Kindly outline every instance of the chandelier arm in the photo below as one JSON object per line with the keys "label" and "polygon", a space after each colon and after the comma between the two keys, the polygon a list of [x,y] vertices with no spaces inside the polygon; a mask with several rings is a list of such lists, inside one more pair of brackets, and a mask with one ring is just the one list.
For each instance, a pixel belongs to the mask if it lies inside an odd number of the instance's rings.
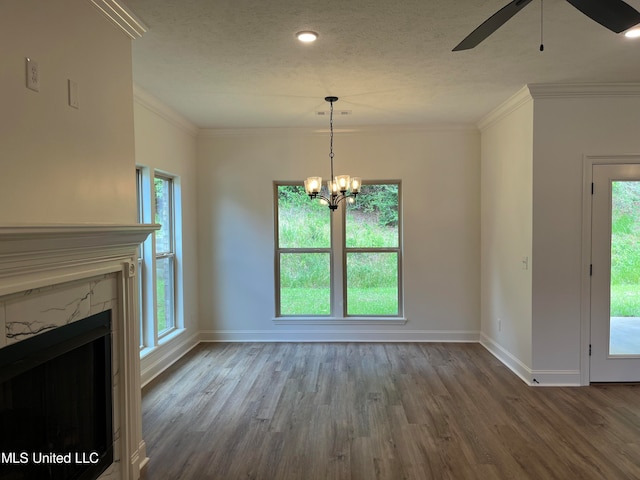
{"label": "chandelier arm", "polygon": [[355,198],[356,196],[356,194],[343,194],[345,195],[340,195],[336,202],[336,205],[345,200],[349,198]]}
{"label": "chandelier arm", "polygon": [[310,194],[308,195],[312,201],[313,200],[317,199],[319,200],[323,200],[328,203],[331,203],[332,200],[331,197],[328,197],[318,193],[314,194]]}

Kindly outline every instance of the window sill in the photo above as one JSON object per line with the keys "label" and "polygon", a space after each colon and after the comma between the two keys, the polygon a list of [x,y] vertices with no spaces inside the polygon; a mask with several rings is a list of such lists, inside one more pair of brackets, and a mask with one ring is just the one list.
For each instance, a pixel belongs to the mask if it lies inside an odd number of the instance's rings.
{"label": "window sill", "polygon": [[155,350],[158,348],[156,347],[145,347],[140,350],[140,358],[142,359],[149,355]]}
{"label": "window sill", "polygon": [[158,339],[158,346],[161,346],[171,341],[182,334],[186,331],[184,328],[174,328],[173,330],[168,333],[164,334],[163,336]]}
{"label": "window sill", "polygon": [[402,325],[407,323],[407,319],[403,317],[347,317],[343,318],[331,317],[277,317],[272,320],[274,324],[279,325]]}
{"label": "window sill", "polygon": [[169,333],[158,339],[158,344],[153,347],[145,347],[140,350],[140,358],[142,359],[149,355],[155,351],[159,348],[168,343],[182,334],[186,331],[184,328],[176,328]]}

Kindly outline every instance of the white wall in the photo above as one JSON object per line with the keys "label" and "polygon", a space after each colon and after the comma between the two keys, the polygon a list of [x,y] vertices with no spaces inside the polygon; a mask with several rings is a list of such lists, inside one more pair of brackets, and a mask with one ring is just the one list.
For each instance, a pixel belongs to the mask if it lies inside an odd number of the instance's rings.
{"label": "white wall", "polygon": [[[12,0],[0,2],[0,44],[3,50],[0,71],[0,224],[93,223],[135,223],[134,141],[133,134],[131,40],[86,0]],[[35,92],[26,88],[25,57],[31,57],[39,63],[41,91]],[[78,83],[80,109],[68,107],[67,79],[72,79]]]}
{"label": "white wall", "polygon": [[530,381],[532,329],[531,300],[532,296],[532,210],[533,140],[533,101],[526,87],[484,120],[481,127],[481,327],[483,344],[527,381]]}
{"label": "white wall", "polygon": [[371,128],[335,133],[336,172],[357,173],[365,179],[402,179],[404,214],[404,311],[408,322],[404,325],[274,325],[274,271],[273,180],[300,180],[316,172],[326,177],[328,170],[328,132],[316,133],[303,129],[219,132],[202,130],[198,142],[198,190],[200,327],[204,332],[203,339],[260,340],[477,340],[479,332],[479,214],[479,134],[475,129],[463,128],[437,129],[421,128]]}
{"label": "white wall", "polygon": [[146,383],[197,343],[198,325],[198,274],[196,182],[196,144],[197,128],[185,119],[140,88],[136,86],[134,107],[136,164],[176,176],[175,186],[178,191],[180,203],[176,206],[179,210],[177,227],[181,233],[181,242],[178,246],[181,252],[178,263],[178,274],[183,280],[182,288],[178,293],[177,307],[179,320],[183,322],[184,329],[180,335],[160,345],[141,359],[142,383]]}
{"label": "white wall", "polygon": [[533,293],[532,304],[533,326],[533,369],[542,377],[547,376],[559,383],[578,383],[581,366],[580,345],[581,246],[582,192],[583,185],[582,172],[584,155],[640,154],[640,99],[638,95],[606,95],[606,87],[591,94],[584,94],[571,98],[539,96],[532,90],[535,101],[533,179]]}

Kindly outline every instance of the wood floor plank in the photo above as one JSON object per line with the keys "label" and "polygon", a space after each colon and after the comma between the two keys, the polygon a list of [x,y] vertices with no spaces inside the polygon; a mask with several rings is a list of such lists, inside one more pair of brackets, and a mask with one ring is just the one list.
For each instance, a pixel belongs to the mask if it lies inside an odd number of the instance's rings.
{"label": "wood floor plank", "polygon": [[603,385],[575,388],[533,388],[525,385],[479,344],[344,343],[249,343],[245,344],[201,344],[143,389],[143,432],[150,461],[142,473],[142,480],[208,479],[317,480],[534,479],[640,479],[640,385]]}

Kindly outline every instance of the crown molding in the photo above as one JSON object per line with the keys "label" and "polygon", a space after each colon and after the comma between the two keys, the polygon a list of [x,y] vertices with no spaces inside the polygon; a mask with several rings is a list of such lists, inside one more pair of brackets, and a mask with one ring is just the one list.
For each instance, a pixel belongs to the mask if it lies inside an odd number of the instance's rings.
{"label": "crown molding", "polygon": [[551,98],[582,98],[587,97],[600,98],[605,97],[640,96],[640,83],[588,83],[582,84],[569,83],[565,84],[530,84],[526,86],[534,99]]}
{"label": "crown molding", "polygon": [[127,7],[117,0],[89,0],[97,9],[128,36],[132,39],[141,38],[148,29],[146,25]]}
{"label": "crown molding", "polygon": [[[478,129],[474,124],[408,124],[406,125],[376,125],[354,126],[339,128],[334,128],[334,132],[341,135],[358,134],[408,133],[424,133],[435,132],[439,133],[452,132],[473,132],[477,133]],[[229,136],[279,136],[328,135],[329,129],[325,127],[320,128],[308,127],[262,127],[260,128],[229,128],[225,129],[207,128],[200,129],[198,136],[204,138],[209,138]]]}
{"label": "crown molding", "polygon": [[477,123],[477,128],[481,131],[483,131],[489,127],[510,114],[524,105],[533,100],[530,92],[528,86],[524,86],[500,105],[491,111]]}
{"label": "crown molding", "polygon": [[482,131],[508,115],[530,101],[542,99],[557,98],[600,98],[633,97],[640,96],[640,83],[569,83],[565,84],[529,84],[524,86],[516,93],[490,112],[477,123],[478,130]]}
{"label": "crown molding", "polygon": [[197,126],[177,112],[166,105],[136,84],[133,85],[134,102],[151,111],[173,125],[183,130],[194,138],[198,135],[199,129]]}

